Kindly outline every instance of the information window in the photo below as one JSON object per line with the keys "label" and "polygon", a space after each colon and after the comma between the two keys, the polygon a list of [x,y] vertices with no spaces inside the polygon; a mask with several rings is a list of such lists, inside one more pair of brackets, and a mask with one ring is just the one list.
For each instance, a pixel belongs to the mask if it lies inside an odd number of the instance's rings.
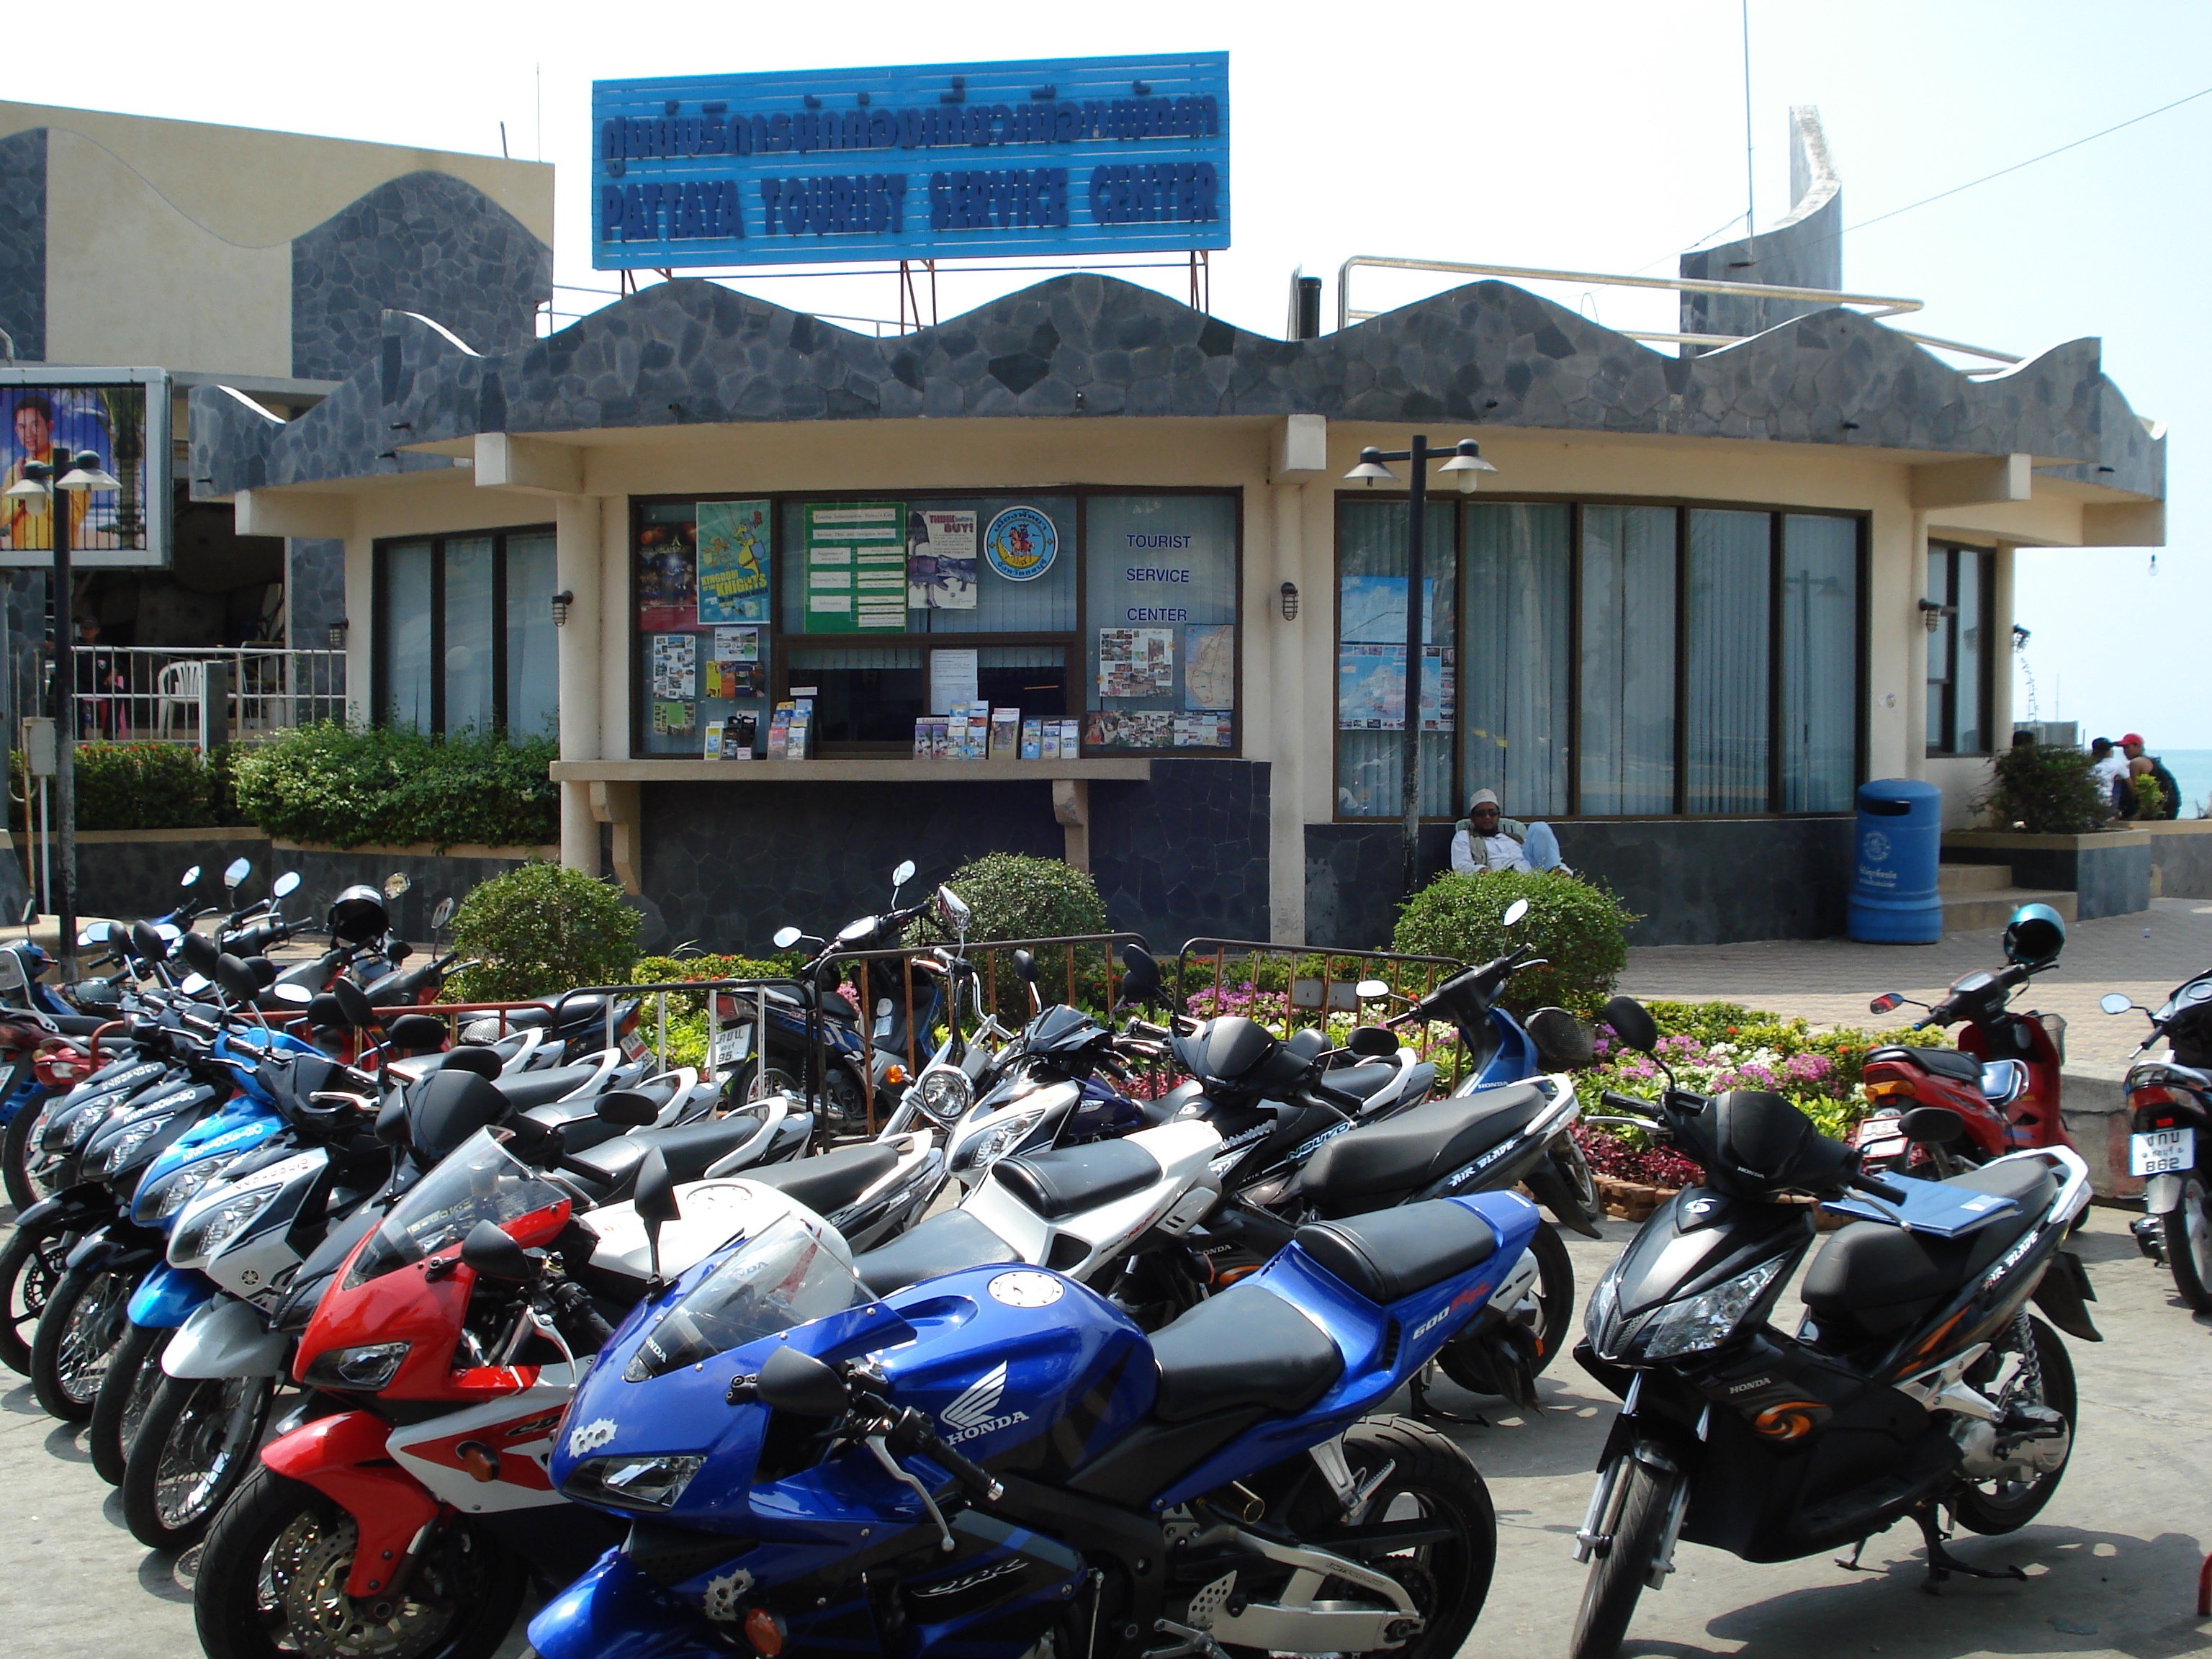
{"label": "information window", "polygon": [[1085,750],[1231,750],[1237,744],[1238,540],[1236,497],[1218,494],[1129,495],[1097,493],[1085,501]]}

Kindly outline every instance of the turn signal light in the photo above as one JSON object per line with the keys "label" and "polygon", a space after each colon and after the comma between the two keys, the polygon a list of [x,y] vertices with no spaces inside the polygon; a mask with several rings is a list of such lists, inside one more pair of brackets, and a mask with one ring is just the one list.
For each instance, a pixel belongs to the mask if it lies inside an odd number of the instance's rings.
{"label": "turn signal light", "polygon": [[1878,1102],[1895,1098],[1911,1097],[1913,1085],[1902,1080],[1885,1080],[1866,1084],[1863,1090],[1870,1101]]}
{"label": "turn signal light", "polygon": [[775,1659],[781,1652],[786,1632],[782,1620],[764,1608],[755,1607],[747,1613],[743,1627],[748,1640],[763,1659]]}
{"label": "turn signal light", "polygon": [[894,1063],[888,1066],[884,1076],[887,1086],[896,1087],[907,1083],[908,1074],[902,1066]]}

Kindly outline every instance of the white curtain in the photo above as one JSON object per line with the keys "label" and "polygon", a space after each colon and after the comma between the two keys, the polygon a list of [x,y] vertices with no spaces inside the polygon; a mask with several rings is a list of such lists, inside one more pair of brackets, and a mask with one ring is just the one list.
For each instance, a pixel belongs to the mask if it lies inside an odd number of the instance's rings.
{"label": "white curtain", "polygon": [[1783,526],[1782,764],[1784,811],[1844,811],[1851,807],[1856,769],[1856,723],[1860,690],[1857,658],[1858,598],[1857,520],[1808,514],[1787,514]]}
{"label": "white curtain", "polygon": [[1750,813],[1767,811],[1771,515],[1765,513],[1693,510],[1689,517],[1686,737],[1686,809],[1691,813]]}
{"label": "white curtain", "polygon": [[1672,508],[1591,505],[1583,508],[1582,584],[1580,811],[1586,815],[1668,814],[1674,811],[1676,514]]}
{"label": "white curtain", "polygon": [[1508,816],[1524,818],[1563,813],[1567,809],[1571,656],[1570,509],[1564,505],[1474,502],[1463,506],[1464,569],[1463,646],[1460,654],[1463,775],[1468,792],[1486,787],[1498,791]]}

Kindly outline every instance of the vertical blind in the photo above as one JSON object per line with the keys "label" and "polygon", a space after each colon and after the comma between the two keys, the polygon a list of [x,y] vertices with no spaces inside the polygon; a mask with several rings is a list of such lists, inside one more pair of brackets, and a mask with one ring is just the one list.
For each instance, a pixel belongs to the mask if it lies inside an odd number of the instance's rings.
{"label": "vertical blind", "polygon": [[1780,730],[1784,811],[1842,811],[1850,805],[1855,782],[1857,721],[1859,578],[1856,524],[1852,520],[1821,515],[1785,514],[1783,520],[1781,616],[1782,625]]}
{"label": "vertical blind", "polygon": [[397,544],[386,550],[385,627],[380,630],[385,659],[385,705],[381,716],[389,723],[428,732],[433,726],[431,653],[433,627],[433,547],[428,541]]}
{"label": "vertical blind", "polygon": [[534,531],[436,538],[386,544],[377,550],[374,705],[379,720],[430,733],[501,730],[532,737],[554,734],[558,712],[556,641],[550,606],[555,575],[555,538],[550,532]]}
{"label": "vertical blind", "polygon": [[1688,589],[1685,636],[1687,677],[1685,720],[1687,811],[1695,813],[1736,813],[1765,811],[1769,793],[1767,720],[1769,687],[1771,516],[1764,513],[1693,510],[1688,514]]}
{"label": "vertical blind", "polygon": [[[1340,526],[1338,603],[1340,641],[1370,650],[1347,653],[1339,647],[1340,729],[1337,734],[1337,787],[1340,817],[1397,817],[1401,809],[1408,528],[1406,502],[1398,500],[1360,501],[1345,501]],[[1428,514],[1424,537],[1423,640],[1429,646],[1445,646],[1453,639],[1455,586],[1455,526],[1449,503]],[[1444,730],[1420,733],[1420,812],[1425,817],[1454,816],[1454,736],[1446,720]],[[1360,678],[1389,684],[1395,675],[1399,720],[1380,726],[1364,723],[1376,703],[1374,685],[1357,684]],[[1441,694],[1443,676],[1454,664],[1424,654],[1424,688],[1432,698]]]}
{"label": "vertical blind", "polygon": [[1589,505],[1583,512],[1582,580],[1581,811],[1604,815],[1672,812],[1674,802],[1676,544],[1677,514],[1670,508]]}

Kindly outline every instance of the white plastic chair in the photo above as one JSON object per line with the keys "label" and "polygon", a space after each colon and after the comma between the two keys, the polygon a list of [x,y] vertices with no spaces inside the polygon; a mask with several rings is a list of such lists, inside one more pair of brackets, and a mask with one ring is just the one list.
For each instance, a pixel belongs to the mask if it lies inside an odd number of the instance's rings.
{"label": "white plastic chair", "polygon": [[[204,688],[204,665],[195,660],[173,663],[160,669],[156,682],[159,736],[165,741],[169,738],[176,710],[181,708],[188,711],[196,710],[203,698]],[[192,716],[188,714],[185,724],[191,725]]]}

